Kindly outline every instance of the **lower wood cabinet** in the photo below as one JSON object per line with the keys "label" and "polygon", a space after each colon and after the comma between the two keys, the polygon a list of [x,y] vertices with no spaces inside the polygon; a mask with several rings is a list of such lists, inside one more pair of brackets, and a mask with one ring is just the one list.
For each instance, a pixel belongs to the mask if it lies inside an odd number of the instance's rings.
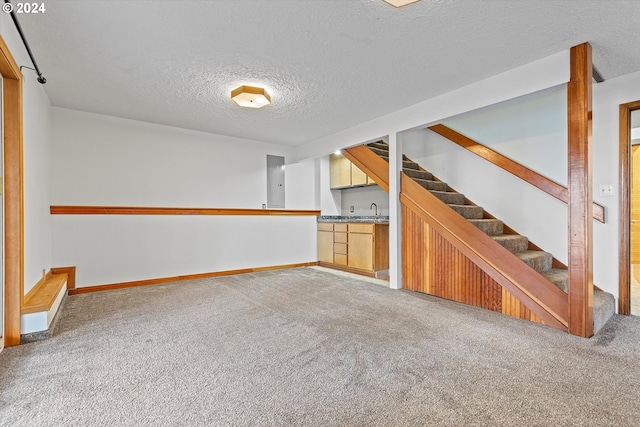
{"label": "lower wood cabinet", "polygon": [[376,277],[377,273],[382,272],[386,275],[389,266],[388,243],[388,224],[372,223],[329,223],[323,222],[318,224],[318,258],[321,265]]}
{"label": "lower wood cabinet", "polygon": [[[321,262],[332,263],[334,262],[333,233],[333,225],[324,223],[318,223],[318,260]],[[327,225],[331,225],[330,230],[327,229]],[[325,227],[320,228],[321,225]]]}

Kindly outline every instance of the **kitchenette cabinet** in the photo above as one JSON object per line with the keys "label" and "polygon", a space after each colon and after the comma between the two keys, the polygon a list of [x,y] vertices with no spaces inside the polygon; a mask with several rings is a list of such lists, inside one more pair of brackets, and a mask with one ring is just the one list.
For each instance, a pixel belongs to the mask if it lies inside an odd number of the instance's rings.
{"label": "kitchenette cabinet", "polygon": [[349,160],[341,154],[330,154],[330,189],[342,189],[369,185],[373,185],[376,183]]}
{"label": "kitchenette cabinet", "polygon": [[389,258],[388,251],[388,223],[372,222],[318,222],[318,257],[320,265],[327,267],[334,268],[374,277],[384,276],[388,275]]}

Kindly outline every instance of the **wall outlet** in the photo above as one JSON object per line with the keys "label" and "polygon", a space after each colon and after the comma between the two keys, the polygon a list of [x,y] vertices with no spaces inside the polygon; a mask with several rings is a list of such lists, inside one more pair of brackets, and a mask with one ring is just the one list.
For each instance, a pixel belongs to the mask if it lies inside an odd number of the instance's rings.
{"label": "wall outlet", "polygon": [[351,214],[352,213],[354,212],[354,206],[350,206],[349,210]]}
{"label": "wall outlet", "polygon": [[613,185],[600,185],[599,188],[599,196],[604,197],[614,196],[614,189]]}

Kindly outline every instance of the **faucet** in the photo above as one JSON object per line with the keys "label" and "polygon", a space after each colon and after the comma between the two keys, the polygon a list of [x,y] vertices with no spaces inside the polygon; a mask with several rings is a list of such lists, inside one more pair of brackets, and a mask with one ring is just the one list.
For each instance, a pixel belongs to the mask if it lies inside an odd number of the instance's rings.
{"label": "faucet", "polygon": [[373,203],[370,205],[370,209],[373,209],[371,208],[375,207],[375,216],[378,216],[378,208],[376,204],[377,203]]}

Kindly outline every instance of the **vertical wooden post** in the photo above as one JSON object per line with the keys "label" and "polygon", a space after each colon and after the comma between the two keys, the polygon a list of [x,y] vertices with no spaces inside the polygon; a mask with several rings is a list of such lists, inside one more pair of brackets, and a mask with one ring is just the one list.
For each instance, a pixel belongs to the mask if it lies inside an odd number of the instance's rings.
{"label": "vertical wooden post", "polygon": [[592,202],[592,158],[591,147],[592,125],[592,96],[591,92],[592,82],[592,60],[590,44],[585,43],[571,48],[570,55],[570,80],[567,87],[568,109],[568,151],[569,229],[569,280],[568,284],[569,294],[569,333],[587,338],[593,335],[593,255],[591,210]]}

